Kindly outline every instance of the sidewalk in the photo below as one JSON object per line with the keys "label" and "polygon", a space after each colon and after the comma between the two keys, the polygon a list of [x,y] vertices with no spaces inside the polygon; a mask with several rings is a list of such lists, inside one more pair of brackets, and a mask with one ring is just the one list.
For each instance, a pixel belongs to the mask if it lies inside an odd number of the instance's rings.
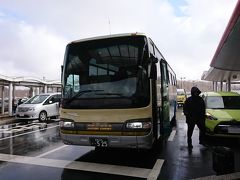
{"label": "sidewalk", "polygon": [[12,123],[14,123],[16,120],[14,116],[4,115],[0,115],[0,125]]}
{"label": "sidewalk", "polygon": [[[193,140],[193,149],[188,149],[187,142],[187,126],[183,114],[180,108],[177,115],[177,122],[176,133],[174,137],[171,141],[169,139],[165,145],[165,151],[160,158],[166,160],[161,170],[161,173],[158,179],[175,180],[179,180],[194,179],[199,178],[203,180],[212,179],[240,179],[239,172],[240,174],[240,155],[239,142],[234,139],[220,138],[212,138],[208,137],[208,142],[207,146],[203,146],[199,144],[199,128],[195,127],[192,138]],[[213,169],[213,148],[218,146],[222,146],[229,147],[234,152],[235,168],[235,173],[230,175],[228,174],[220,176],[217,176],[215,171]],[[225,163],[220,161],[219,161],[219,163]]]}

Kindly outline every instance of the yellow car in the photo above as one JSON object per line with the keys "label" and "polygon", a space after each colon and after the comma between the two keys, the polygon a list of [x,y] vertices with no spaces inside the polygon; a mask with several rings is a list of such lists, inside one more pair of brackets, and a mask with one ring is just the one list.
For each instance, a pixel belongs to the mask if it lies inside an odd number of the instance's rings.
{"label": "yellow car", "polygon": [[187,96],[185,90],[186,89],[177,89],[177,103],[178,107],[181,106],[183,106],[184,102],[185,103]]}
{"label": "yellow car", "polygon": [[240,94],[233,92],[206,92],[201,95],[203,98],[205,102],[206,106],[206,120],[205,124],[206,128],[206,133],[209,135],[215,136],[236,137],[240,137]]}

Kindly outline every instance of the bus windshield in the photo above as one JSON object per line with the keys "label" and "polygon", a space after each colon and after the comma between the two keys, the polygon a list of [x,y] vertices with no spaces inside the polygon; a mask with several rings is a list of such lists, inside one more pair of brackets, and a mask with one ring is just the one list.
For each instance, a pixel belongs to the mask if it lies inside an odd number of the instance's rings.
{"label": "bus windshield", "polygon": [[147,71],[148,63],[146,59],[148,55],[145,36],[132,36],[130,37],[112,38],[79,42],[69,44],[66,51],[62,82],[63,84],[63,98],[62,107],[67,108],[113,108],[140,107],[148,105],[150,97],[149,92],[149,80],[147,76]]}

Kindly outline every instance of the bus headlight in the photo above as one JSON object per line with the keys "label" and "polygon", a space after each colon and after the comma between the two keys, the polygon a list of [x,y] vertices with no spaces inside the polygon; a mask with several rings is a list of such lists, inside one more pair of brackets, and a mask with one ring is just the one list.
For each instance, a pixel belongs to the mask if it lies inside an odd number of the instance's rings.
{"label": "bus headlight", "polygon": [[62,128],[74,128],[75,124],[74,121],[70,120],[62,120],[59,122],[59,126]]}
{"label": "bus headlight", "polygon": [[131,129],[150,129],[152,125],[151,121],[144,121],[138,120],[140,121],[133,120],[135,121],[128,121],[126,124],[126,128]]}
{"label": "bus headlight", "polygon": [[131,123],[127,123],[126,127],[131,129],[135,129],[142,128],[143,127],[143,123],[141,122],[129,122]]}

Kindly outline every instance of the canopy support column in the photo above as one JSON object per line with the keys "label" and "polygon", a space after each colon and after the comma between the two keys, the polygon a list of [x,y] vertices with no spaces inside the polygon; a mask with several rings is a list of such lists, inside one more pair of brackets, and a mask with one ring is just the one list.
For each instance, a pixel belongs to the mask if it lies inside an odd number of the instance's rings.
{"label": "canopy support column", "polygon": [[13,84],[11,81],[9,84],[9,91],[8,95],[9,93],[8,104],[8,112],[9,116],[12,116],[13,115],[12,110],[13,95]]}

